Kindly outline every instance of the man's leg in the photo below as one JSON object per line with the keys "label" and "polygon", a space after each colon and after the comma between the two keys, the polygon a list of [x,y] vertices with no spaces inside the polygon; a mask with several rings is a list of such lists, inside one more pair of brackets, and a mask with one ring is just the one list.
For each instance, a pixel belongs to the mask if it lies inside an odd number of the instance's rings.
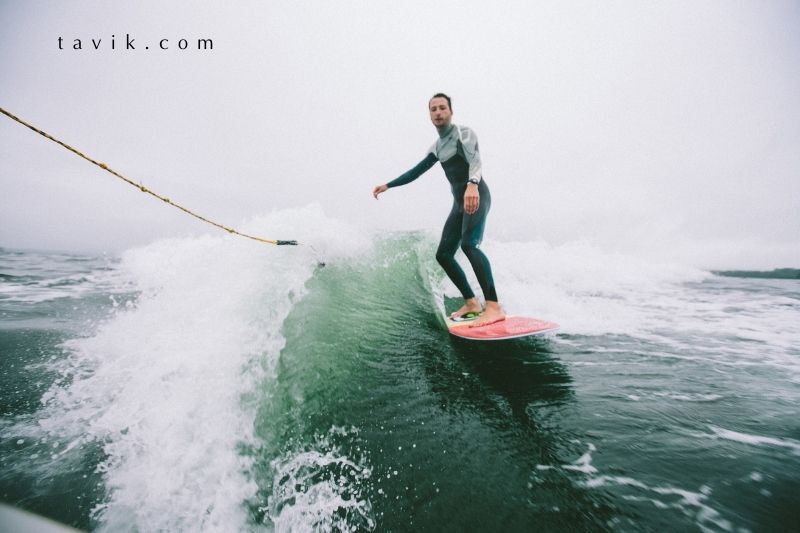
{"label": "man's leg", "polygon": [[463,270],[455,259],[455,254],[458,249],[461,238],[462,228],[463,210],[455,203],[445,223],[439,245],[436,254],[436,259],[445,271],[448,277],[460,291],[465,301],[464,306],[455,312],[452,316],[460,316],[469,312],[480,312],[481,307],[474,294]]}
{"label": "man's leg", "polygon": [[491,199],[487,191],[486,195],[482,193],[480,206],[477,212],[471,215],[464,214],[462,222],[461,248],[467,257],[474,271],[483,292],[486,303],[486,309],[481,317],[472,324],[473,327],[484,325],[502,320],[506,317],[499,305],[493,278],[491,266],[487,257],[479,248],[485,227],[486,220],[491,204]]}

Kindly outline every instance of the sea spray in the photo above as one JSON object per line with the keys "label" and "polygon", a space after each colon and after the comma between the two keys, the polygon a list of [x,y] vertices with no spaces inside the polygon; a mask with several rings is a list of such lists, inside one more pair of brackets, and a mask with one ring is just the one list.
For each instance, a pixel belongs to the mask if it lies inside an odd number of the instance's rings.
{"label": "sea spray", "polygon": [[303,450],[288,452],[282,457],[273,460],[272,464],[275,474],[268,512],[277,532],[331,532],[370,531],[375,529],[376,523],[372,513],[372,504],[364,493],[372,474],[365,457],[347,457],[335,441],[342,439],[353,440],[358,438],[358,428],[333,427],[324,435],[319,435]]}
{"label": "sea spray", "polygon": [[[98,464],[107,495],[93,513],[99,529],[113,531],[122,529],[226,531],[242,529],[249,519],[244,505],[258,490],[251,476],[253,456],[245,451],[255,449],[253,391],[263,382],[274,378],[276,362],[284,343],[280,326],[296,301],[303,297],[306,282],[317,267],[320,252],[335,260],[365,245],[356,232],[325,218],[320,209],[314,207],[273,214],[248,223],[245,227],[268,228],[299,236],[308,246],[285,248],[260,245],[221,235],[165,240],[123,253],[119,268],[138,297],[118,310],[90,336],[65,342],[66,357],[56,363],[63,377],[46,395],[37,425],[41,432],[66,443],[63,454],[84,452],[91,443],[100,443],[105,458]],[[316,238],[314,249],[304,238]]]}
{"label": "sea spray", "polygon": [[[438,301],[456,295],[434,260],[437,235],[429,232],[367,234],[325,217],[317,207],[278,212],[241,225],[253,232],[300,240],[300,247],[263,247],[225,236],[173,239],[126,252],[105,280],[100,257],[75,270],[71,257],[32,253],[51,273],[8,272],[2,331],[4,419],[0,420],[3,493],[8,501],[85,529],[228,531],[274,529],[484,530],[720,529],[779,529],[793,517],[797,465],[798,281],[726,278],[675,263],[650,261],[583,243],[485,242],[505,310],[561,321],[562,332],[543,342],[512,342],[485,347],[453,342],[436,319]],[[34,408],[47,387],[42,409]]]}

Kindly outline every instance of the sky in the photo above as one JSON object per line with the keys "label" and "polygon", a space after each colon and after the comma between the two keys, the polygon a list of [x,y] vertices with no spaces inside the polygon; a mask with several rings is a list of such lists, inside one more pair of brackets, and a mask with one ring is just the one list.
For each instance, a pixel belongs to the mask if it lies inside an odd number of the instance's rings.
{"label": "sky", "polygon": [[[415,1],[113,2],[0,0],[0,106],[153,190],[214,220],[238,227],[259,216],[281,209],[318,205],[328,216],[374,232],[422,229],[438,232],[451,204],[449,187],[438,165],[414,183],[372,199],[371,188],[394,178],[421,160],[437,135],[427,116],[427,99],[440,90],[452,96],[455,123],[471,126],[479,138],[484,174],[493,194],[486,241],[588,242],[609,250],[680,261],[706,268],[800,268],[800,15],[800,4],[794,1],[541,2]],[[160,239],[218,232],[137,190],[4,116],[0,115],[0,243],[1,247],[114,253]],[[213,50],[198,50],[197,39],[213,39]]]}

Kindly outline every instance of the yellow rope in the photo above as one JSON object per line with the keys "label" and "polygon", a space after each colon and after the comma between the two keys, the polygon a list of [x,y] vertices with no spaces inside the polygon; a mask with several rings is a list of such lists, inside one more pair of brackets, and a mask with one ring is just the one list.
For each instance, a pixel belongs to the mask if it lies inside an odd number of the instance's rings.
{"label": "yellow rope", "polygon": [[67,149],[84,159],[103,169],[129,184],[154,197],[183,211],[184,212],[202,221],[217,227],[229,233],[267,244],[282,245],[296,245],[297,241],[273,240],[267,239],[243,233],[224,225],[208,219],[180,205],[173,202],[168,198],[160,195],[150,190],[142,184],[137,183],[113,170],[104,163],[99,162],[85,155],[76,149],[57,139],[17,117],[0,107],[0,111],[8,117]]}

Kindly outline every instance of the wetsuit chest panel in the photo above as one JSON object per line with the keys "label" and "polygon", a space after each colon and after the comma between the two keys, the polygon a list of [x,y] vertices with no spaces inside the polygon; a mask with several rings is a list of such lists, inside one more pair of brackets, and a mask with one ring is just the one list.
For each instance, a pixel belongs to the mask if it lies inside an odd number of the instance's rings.
{"label": "wetsuit chest panel", "polygon": [[480,161],[476,135],[468,128],[451,125],[446,132],[440,134],[440,138],[430,148],[425,158],[413,168],[387,184],[390,188],[407,184],[415,180],[439,161],[451,186],[455,202],[459,204],[463,203],[463,198],[469,178],[479,181],[479,192],[482,197],[488,195],[488,187],[482,179]]}
{"label": "wetsuit chest panel", "polygon": [[[464,195],[468,184],[469,164],[463,156],[459,154],[445,161],[440,162],[447,178],[451,186],[454,201],[458,206],[462,206],[464,201]],[[490,204],[491,199],[488,186],[484,180],[481,180],[478,185],[478,189],[482,202],[487,208]]]}
{"label": "wetsuit chest panel", "polygon": [[459,153],[457,153],[450,158],[444,161],[440,161],[442,167],[448,180],[453,188],[457,186],[465,186],[469,172],[469,165],[465,158]]}
{"label": "wetsuit chest panel", "polygon": [[477,139],[473,131],[466,127],[462,127],[451,124],[447,130],[440,133],[440,137],[430,150],[440,162],[450,184],[454,195],[458,200],[463,194],[468,180],[474,178],[478,183],[482,181],[480,162]]}

